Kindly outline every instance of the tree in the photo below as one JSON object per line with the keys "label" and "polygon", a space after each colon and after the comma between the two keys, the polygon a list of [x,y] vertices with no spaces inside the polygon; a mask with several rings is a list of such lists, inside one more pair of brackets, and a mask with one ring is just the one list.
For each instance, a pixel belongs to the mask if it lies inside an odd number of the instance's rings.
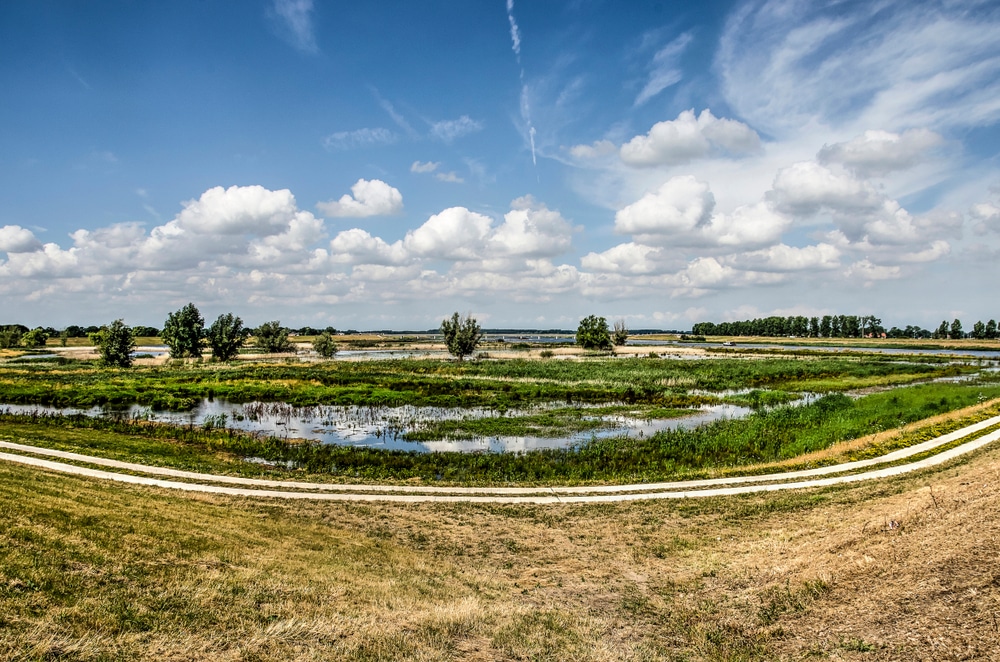
{"label": "tree", "polygon": [[332,334],[328,331],[324,331],[312,343],[314,349],[322,358],[333,358],[339,349],[333,338]]}
{"label": "tree", "polygon": [[990,319],[985,326],[985,339],[993,339],[997,338],[998,333],[996,320]]}
{"label": "tree", "polygon": [[44,347],[49,337],[45,330],[41,327],[37,327],[21,336],[21,343],[26,347],[31,348]]}
{"label": "tree", "polygon": [[248,330],[244,328],[243,323],[240,317],[236,317],[231,313],[227,313],[218,317],[206,331],[205,336],[212,351],[214,360],[222,363],[236,358],[247,337]]}
{"label": "tree", "polygon": [[130,327],[124,324],[122,320],[118,319],[111,324],[103,327],[95,333],[90,333],[90,340],[97,348],[103,363],[108,366],[126,368],[131,367],[133,360],[132,354],[136,346],[134,332]]}
{"label": "tree", "polygon": [[459,361],[463,360],[464,356],[471,355],[478,345],[483,335],[480,327],[476,319],[469,315],[462,319],[456,311],[451,318],[443,320],[440,327],[449,353],[457,357]]}
{"label": "tree", "polygon": [[204,319],[192,302],[177,311],[169,314],[160,336],[162,340],[168,347],[172,358],[201,357],[204,334]]}
{"label": "tree", "polygon": [[616,346],[624,346],[626,343],[629,336],[629,332],[627,327],[625,321],[620,319],[614,323],[612,337],[612,343]]}
{"label": "tree", "polygon": [[944,339],[948,338],[949,329],[947,321],[943,320],[938,328],[932,336],[935,339]]}
{"label": "tree", "polygon": [[269,353],[282,353],[291,351],[292,347],[288,337],[288,330],[281,326],[280,321],[274,320],[263,324],[254,330],[255,344]]}
{"label": "tree", "polygon": [[612,342],[605,317],[600,317],[593,315],[589,315],[580,321],[576,335],[576,343],[585,349],[589,349],[612,350]]}
{"label": "tree", "polygon": [[0,348],[11,348],[19,346],[20,344],[23,333],[24,333],[18,325],[7,325],[9,326],[0,327]]}
{"label": "tree", "polygon": [[952,323],[950,327],[950,331],[949,336],[952,339],[961,339],[965,337],[960,320],[956,318]]}
{"label": "tree", "polygon": [[832,316],[826,315],[821,318],[819,329],[819,335],[823,337],[827,338],[831,337],[832,329]]}
{"label": "tree", "polygon": [[986,338],[985,328],[985,324],[980,320],[975,323],[972,331],[970,335],[972,338],[981,340]]}

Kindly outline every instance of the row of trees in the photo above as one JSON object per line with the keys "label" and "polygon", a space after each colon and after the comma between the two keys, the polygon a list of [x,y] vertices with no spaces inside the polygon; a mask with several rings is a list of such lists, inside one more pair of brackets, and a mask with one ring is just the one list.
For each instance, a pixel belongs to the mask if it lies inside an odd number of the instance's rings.
{"label": "row of trees", "polygon": [[902,329],[896,327],[886,330],[881,319],[873,315],[862,316],[850,315],[827,315],[822,317],[788,316],[774,316],[749,320],[715,323],[703,321],[692,326],[692,334],[703,336],[760,336],[783,337],[791,336],[823,338],[849,338],[882,337],[903,339],[915,338],[956,339],[970,337],[977,339],[995,339],[999,337],[996,320],[990,320],[985,324],[981,321],[976,322],[970,334],[964,333],[960,320],[956,319],[950,324],[944,320],[935,331],[909,325]]}
{"label": "row of trees", "polygon": [[[229,312],[221,315],[206,329],[204,317],[192,302],[176,311],[169,314],[158,336],[168,348],[171,358],[200,358],[205,349],[210,349],[214,360],[222,362],[233,360],[248,340],[252,337],[256,346],[269,353],[284,353],[292,349],[288,330],[278,321],[267,322],[254,329],[245,327],[241,318]],[[106,365],[121,367],[131,367],[135,346],[136,330],[124,324],[122,320],[118,320],[88,335]],[[335,330],[329,329],[320,333],[313,345],[315,350],[326,359],[334,356],[338,348],[332,337]]]}
{"label": "row of trees", "polygon": [[[625,345],[630,333],[623,319],[615,322],[613,328],[609,329],[606,318],[591,315],[581,320],[576,333],[576,343],[585,349],[610,351],[615,346]],[[476,319],[469,314],[463,318],[456,311],[451,318],[443,320],[440,328],[448,351],[460,361],[474,353],[484,335]]]}
{"label": "row of trees", "polygon": [[749,320],[717,323],[703,322],[693,325],[692,333],[696,335],[763,336],[835,337],[842,338],[878,336],[885,332],[881,319],[874,316],[839,315],[835,316],[828,315],[821,317],[789,316],[773,316]]}

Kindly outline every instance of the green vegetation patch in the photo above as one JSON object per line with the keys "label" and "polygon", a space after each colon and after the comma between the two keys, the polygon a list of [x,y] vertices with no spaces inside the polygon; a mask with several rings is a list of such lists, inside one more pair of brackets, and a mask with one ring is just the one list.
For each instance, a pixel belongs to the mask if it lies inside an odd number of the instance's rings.
{"label": "green vegetation patch", "polygon": [[[649,482],[703,475],[708,471],[789,459],[845,441],[1000,397],[1000,385],[977,385],[942,383],[913,386],[853,399],[841,394],[829,394],[809,404],[760,410],[741,420],[720,420],[694,429],[664,431],[648,436],[595,439],[574,448],[503,454],[446,452],[424,453],[346,447],[259,437],[230,430],[212,430],[80,417],[0,416],[0,436],[95,454],[110,454],[116,458],[249,475],[265,472],[299,478],[311,476],[366,481],[401,481],[419,478],[430,483],[482,484],[541,483],[612,483]],[[268,469],[238,461],[242,458],[261,458],[274,464]],[[296,467],[286,473],[273,467],[280,466]],[[524,424],[544,425],[544,417]]]}
{"label": "green vegetation patch", "polygon": [[891,385],[973,372],[976,368],[964,365],[832,357],[772,358],[767,360],[721,359],[701,361],[599,358],[576,361],[479,361],[397,360],[308,364],[223,365],[191,364],[125,369],[100,368],[91,363],[58,361],[39,364],[0,365],[0,399],[1,403],[50,405],[62,407],[123,406],[135,404],[163,410],[188,410],[202,399],[221,398],[236,402],[283,402],[295,406],[334,405],[475,407],[517,407],[544,402],[640,404],[671,408],[703,404],[712,400],[690,395],[689,390],[716,391],[754,389],[833,392],[865,386]]}

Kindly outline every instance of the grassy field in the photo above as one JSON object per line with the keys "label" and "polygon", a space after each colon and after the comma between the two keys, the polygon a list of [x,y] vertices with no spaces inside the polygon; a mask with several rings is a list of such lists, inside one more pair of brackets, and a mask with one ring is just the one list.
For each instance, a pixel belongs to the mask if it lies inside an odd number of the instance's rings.
{"label": "grassy field", "polygon": [[182,498],[153,489],[127,487],[0,464],[0,658],[14,660],[585,660],[754,660],[989,659],[1000,645],[994,618],[1000,598],[995,560],[1000,553],[1000,450],[992,449],[936,472],[850,487],[745,497],[584,507],[307,504],[204,496]]}
{"label": "grassy field", "polygon": [[[1000,570],[1000,447],[989,447],[934,471],[848,486],[736,497],[582,506],[411,505],[291,502],[177,494],[62,475],[0,462],[0,659],[21,660],[527,660],[989,660],[1000,647]],[[183,408],[204,397],[313,403],[489,404],[499,410],[495,418],[451,424],[457,436],[528,425],[564,429],[580,401],[668,416],[678,407],[708,400],[777,406],[805,389],[827,395],[802,406],[760,408],[747,418],[644,437],[595,440],[575,450],[509,454],[410,453],[352,449],[256,437],[228,430],[156,425],[140,421],[0,415],[0,439],[202,472],[306,480],[381,480],[428,484],[615,483],[764,472],[844,461],[905,446],[1000,412],[1000,378],[995,374],[970,383],[899,384],[970,372],[972,367],[889,359],[809,356],[797,358],[680,360],[629,359],[451,362],[433,360],[219,366],[208,364],[113,370],[68,361],[0,365],[0,400],[83,404],[143,402]],[[502,415],[503,408],[539,402],[568,403],[522,422]],[[294,462],[299,468],[285,470],[244,461],[247,456]]]}
{"label": "grassy field", "polygon": [[393,359],[383,361],[230,365],[204,364],[106,369],[89,362],[59,359],[0,364],[0,402],[81,407],[138,404],[159,409],[190,410],[201,398],[222,398],[237,402],[277,401],[299,406],[326,404],[351,405],[400,405],[513,407],[540,402],[637,403],[662,407],[694,406],[708,400],[708,395],[692,395],[692,391],[718,391],[748,389],[829,392],[906,383],[973,372],[973,367],[945,363],[934,357],[902,360],[897,357],[871,356],[850,357],[820,356],[813,357],[723,358],[699,361],[640,358],[561,360],[446,361]]}
{"label": "grassy field", "polygon": [[690,430],[663,431],[650,436],[595,439],[576,448],[504,454],[444,452],[417,453],[369,448],[357,448],[259,437],[231,430],[150,424],[143,421],[23,415],[0,415],[0,438],[131,461],[150,462],[199,471],[251,475],[277,471],[247,462],[243,458],[262,458],[279,465],[291,464],[297,468],[278,475],[360,481],[422,481],[429,484],[462,484],[469,485],[627,483],[698,477],[743,469],[748,466],[780,462],[830,448],[839,443],[999,398],[1000,384],[941,384],[916,386],[875,393],[856,399],[833,393],[807,405],[760,410],[743,419],[721,420]]}

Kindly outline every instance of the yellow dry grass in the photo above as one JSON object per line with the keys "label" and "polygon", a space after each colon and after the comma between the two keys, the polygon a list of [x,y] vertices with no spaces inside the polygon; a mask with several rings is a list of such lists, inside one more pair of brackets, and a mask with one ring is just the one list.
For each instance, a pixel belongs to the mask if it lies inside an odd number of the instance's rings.
{"label": "yellow dry grass", "polygon": [[203,496],[183,498],[157,490],[110,485],[0,464],[0,497],[5,525],[0,531],[0,657],[20,659],[314,660],[318,659],[509,660],[540,659],[606,660],[891,659],[991,659],[1000,645],[995,616],[1000,604],[1000,447],[943,470],[890,481],[817,491],[676,502],[586,506],[509,507],[476,505],[308,504]]}

